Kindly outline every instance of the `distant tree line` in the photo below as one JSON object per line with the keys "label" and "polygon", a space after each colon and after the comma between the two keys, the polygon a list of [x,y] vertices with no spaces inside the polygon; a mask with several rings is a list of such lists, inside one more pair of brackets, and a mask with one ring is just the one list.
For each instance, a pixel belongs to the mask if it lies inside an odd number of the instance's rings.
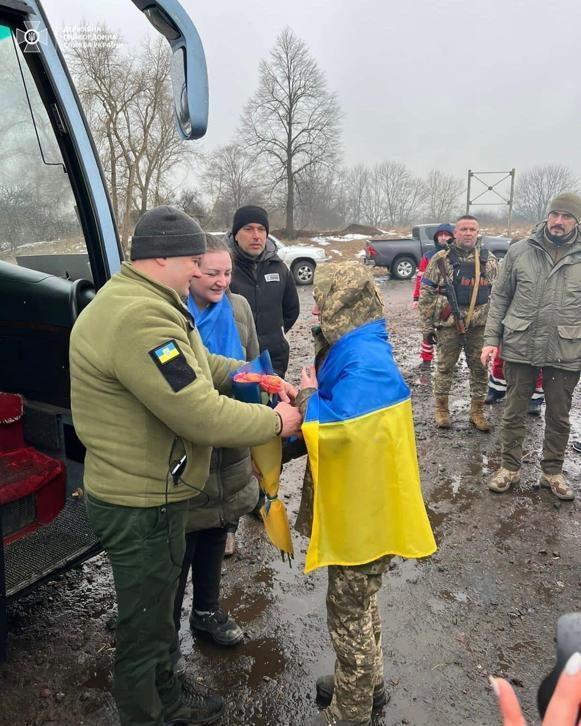
{"label": "distant tree line", "polygon": [[[387,159],[372,165],[344,166],[341,156],[341,131],[342,113],[336,96],[328,87],[327,80],[305,44],[290,28],[284,29],[276,39],[268,57],[259,64],[257,88],[242,111],[238,128],[231,142],[212,150],[201,151],[199,146],[180,140],[174,127],[169,54],[164,41],[145,41],[139,49],[126,49],[119,38],[105,28],[100,29],[111,37],[105,45],[69,49],[67,59],[99,150],[123,243],[126,247],[135,221],[149,207],[163,203],[176,204],[214,229],[227,229],[235,209],[245,203],[263,204],[271,212],[271,226],[282,228],[290,239],[300,230],[339,229],[351,223],[388,229],[423,221],[451,220],[465,209],[466,181],[435,168],[422,178],[403,163]],[[543,218],[548,200],[561,190],[578,190],[579,182],[568,168],[558,165],[545,165],[517,171],[514,211],[518,220],[531,223]],[[32,213],[15,180],[13,184],[0,186],[0,222],[15,210],[35,224],[50,223],[50,204],[45,211],[37,202]],[[187,168],[196,166],[196,188],[184,188],[181,179],[188,177]],[[7,220],[0,228],[10,229]]]}

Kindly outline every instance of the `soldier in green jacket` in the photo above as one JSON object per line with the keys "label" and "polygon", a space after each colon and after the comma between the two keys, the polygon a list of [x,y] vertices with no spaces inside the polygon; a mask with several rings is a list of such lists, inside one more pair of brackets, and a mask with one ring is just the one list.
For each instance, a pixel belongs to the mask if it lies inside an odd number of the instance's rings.
{"label": "soldier in green jacket", "polygon": [[488,483],[490,491],[504,493],[521,479],[522,446],[526,430],[526,412],[539,370],[543,370],[546,408],[544,441],[540,483],[561,500],[573,500],[575,495],[562,470],[570,429],[569,415],[573,393],[579,379],[581,368],[581,197],[573,193],[561,193],[549,203],[546,222],[539,224],[531,236],[510,246],[499,277],[493,289],[481,356],[485,365],[500,349],[508,387],[501,432],[502,465]]}
{"label": "soldier in green jacket", "polygon": [[185,550],[185,521],[190,497],[203,497],[212,447],[252,446],[263,443],[278,435],[290,436],[300,428],[300,414],[286,401],[273,409],[229,399],[230,373],[244,362],[207,353],[185,303],[191,279],[198,274],[198,262],[206,247],[205,235],[197,222],[178,210],[165,206],[148,211],[137,223],[132,242],[131,263],[125,263],[78,318],[71,335],[70,354],[72,415],[77,433],[87,450],[84,476],[89,519],[111,560],[118,604],[117,632],[113,690],[122,726],[159,726],[213,723],[225,710],[222,698],[199,692],[175,677],[169,656],[175,633],[172,615],[173,602]]}

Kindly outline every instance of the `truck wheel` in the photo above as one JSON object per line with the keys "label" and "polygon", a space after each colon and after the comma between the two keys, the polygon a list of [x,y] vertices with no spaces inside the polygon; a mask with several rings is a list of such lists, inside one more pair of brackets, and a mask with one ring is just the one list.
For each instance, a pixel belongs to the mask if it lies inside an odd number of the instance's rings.
{"label": "truck wheel", "polygon": [[300,260],[293,264],[292,269],[293,276],[297,285],[302,286],[312,284],[316,266],[314,262],[307,260]]}
{"label": "truck wheel", "polygon": [[394,278],[404,280],[411,279],[416,271],[416,262],[412,257],[406,256],[399,256],[394,262],[390,270],[391,274]]}

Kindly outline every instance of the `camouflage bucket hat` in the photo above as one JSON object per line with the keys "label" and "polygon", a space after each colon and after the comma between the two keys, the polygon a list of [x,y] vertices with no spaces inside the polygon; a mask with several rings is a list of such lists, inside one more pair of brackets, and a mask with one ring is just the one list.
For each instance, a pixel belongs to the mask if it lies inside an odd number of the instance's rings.
{"label": "camouflage bucket hat", "polygon": [[326,265],[318,266],[317,265],[313,282],[313,295],[315,302],[320,309],[324,299],[331,288],[334,276],[333,269],[336,266],[327,264]]}
{"label": "camouflage bucket hat", "polygon": [[358,261],[352,260],[317,267],[314,284],[314,297],[320,312],[321,329],[326,340],[332,344],[348,332],[360,326],[384,317],[383,304],[371,271]]}

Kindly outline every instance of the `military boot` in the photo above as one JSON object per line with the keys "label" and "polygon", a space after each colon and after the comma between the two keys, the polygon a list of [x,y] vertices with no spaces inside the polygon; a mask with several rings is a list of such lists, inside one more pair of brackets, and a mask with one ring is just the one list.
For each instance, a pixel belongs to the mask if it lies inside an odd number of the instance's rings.
{"label": "military boot", "polygon": [[435,420],[437,428],[449,429],[451,425],[450,422],[448,404],[448,396],[437,396],[435,399]]}
{"label": "military boot", "polygon": [[303,726],[371,726],[372,722],[371,719],[362,722],[358,722],[350,720],[337,719],[330,714],[326,709],[315,716],[313,716],[304,721]]}
{"label": "military boot", "polygon": [[491,432],[492,427],[484,416],[484,401],[481,399],[472,399],[471,404],[469,418],[472,425],[480,431],[485,432]]}
{"label": "military boot", "polygon": [[[334,675],[326,675],[317,679],[316,686],[317,701],[319,705],[326,707],[330,705],[334,691],[335,683]],[[390,693],[386,691],[384,683],[374,686],[373,697],[373,710],[380,709],[387,704],[390,698]]]}
{"label": "military boot", "polygon": [[502,467],[500,467],[491,478],[488,484],[489,490],[498,493],[503,493],[509,490],[512,485],[520,483],[521,473],[520,469],[517,471],[512,471]]}
{"label": "military boot", "polygon": [[199,724],[211,724],[220,719],[224,713],[225,707],[224,700],[220,696],[209,693],[204,689],[185,678],[182,682],[182,701],[164,715],[164,726],[193,726]]}
{"label": "military boot", "polygon": [[552,474],[548,474],[543,472],[540,479],[540,487],[549,488],[554,495],[561,500],[570,501],[574,500],[575,494],[568,482],[566,478],[562,473]]}

